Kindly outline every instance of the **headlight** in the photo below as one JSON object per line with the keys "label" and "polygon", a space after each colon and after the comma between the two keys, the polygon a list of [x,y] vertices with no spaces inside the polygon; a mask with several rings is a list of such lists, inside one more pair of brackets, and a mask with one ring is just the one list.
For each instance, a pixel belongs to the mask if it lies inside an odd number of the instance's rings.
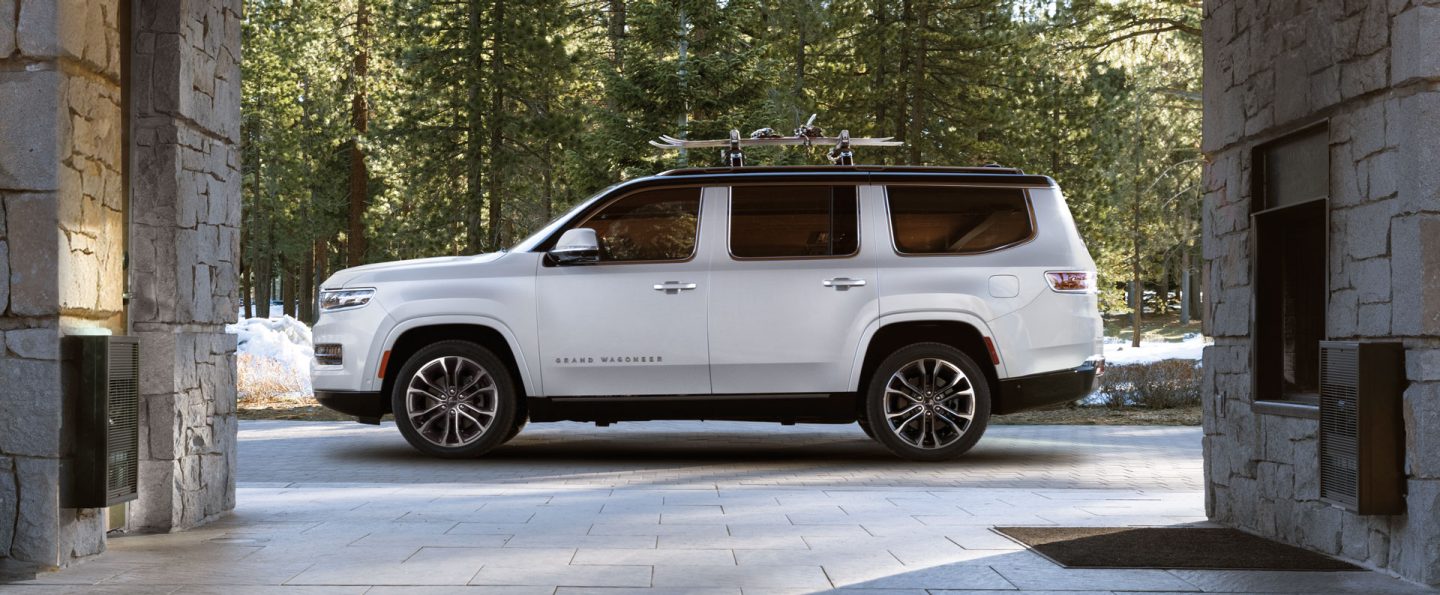
{"label": "headlight", "polygon": [[319,305],[322,312],[329,312],[359,308],[367,304],[375,294],[375,289],[347,289],[343,290],[321,290],[319,297]]}

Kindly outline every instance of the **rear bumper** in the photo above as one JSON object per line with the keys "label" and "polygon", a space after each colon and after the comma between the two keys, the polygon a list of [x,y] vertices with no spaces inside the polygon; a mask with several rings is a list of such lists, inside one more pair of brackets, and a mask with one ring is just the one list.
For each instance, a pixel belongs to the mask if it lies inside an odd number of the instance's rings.
{"label": "rear bumper", "polygon": [[992,413],[1000,415],[1055,406],[1078,400],[1087,396],[1096,388],[1097,370],[1095,362],[1089,362],[1074,369],[1043,373],[999,380],[999,398],[995,400]]}
{"label": "rear bumper", "polygon": [[316,390],[314,394],[316,399],[321,405],[343,414],[355,416],[362,423],[378,423],[381,417],[390,412],[388,404],[379,392],[355,391]]}

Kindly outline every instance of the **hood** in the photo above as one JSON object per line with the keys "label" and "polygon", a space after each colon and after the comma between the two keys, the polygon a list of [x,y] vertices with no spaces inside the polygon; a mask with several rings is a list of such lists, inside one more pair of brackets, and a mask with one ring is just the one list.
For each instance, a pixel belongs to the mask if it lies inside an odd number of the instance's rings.
{"label": "hood", "polygon": [[364,265],[343,269],[330,276],[321,286],[325,289],[335,289],[364,286],[384,281],[393,274],[402,273],[406,276],[423,275],[429,272],[442,272],[447,269],[491,262],[503,256],[505,252],[494,252],[475,255],[436,257],[396,261]]}

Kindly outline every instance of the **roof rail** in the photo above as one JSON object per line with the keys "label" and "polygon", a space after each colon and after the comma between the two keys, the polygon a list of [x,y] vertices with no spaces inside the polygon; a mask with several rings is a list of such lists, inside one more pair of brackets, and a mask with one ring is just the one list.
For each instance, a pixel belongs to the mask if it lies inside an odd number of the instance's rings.
{"label": "roof rail", "polygon": [[982,166],[956,167],[938,166],[881,165],[825,166],[821,165],[726,167],[705,167],[668,170],[656,175],[671,177],[729,173],[751,174],[772,173],[795,173],[818,172],[823,173],[846,172],[885,172],[908,173],[1014,175],[1024,175],[1023,171],[1017,168],[1003,167],[996,164],[989,164]]}

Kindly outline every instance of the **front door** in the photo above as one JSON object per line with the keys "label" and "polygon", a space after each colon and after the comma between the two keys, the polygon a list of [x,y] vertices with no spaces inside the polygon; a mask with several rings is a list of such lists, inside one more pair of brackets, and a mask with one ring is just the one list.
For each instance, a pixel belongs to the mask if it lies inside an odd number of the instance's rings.
{"label": "front door", "polygon": [[873,208],[874,201],[860,200],[874,187],[847,185],[775,185],[732,187],[722,238],[726,245],[707,248],[711,256],[710,348],[712,383],[716,393],[745,394],[841,392],[847,390],[856,349],[868,325],[878,320],[877,281],[873,256],[861,250],[860,224],[862,207]]}
{"label": "front door", "polygon": [[706,258],[697,258],[701,197],[701,188],[670,188],[638,191],[610,202],[571,226],[595,229],[600,245],[600,263],[563,266],[544,261],[537,274],[539,344],[544,389],[547,396],[673,395],[710,393],[706,307],[710,286]]}

